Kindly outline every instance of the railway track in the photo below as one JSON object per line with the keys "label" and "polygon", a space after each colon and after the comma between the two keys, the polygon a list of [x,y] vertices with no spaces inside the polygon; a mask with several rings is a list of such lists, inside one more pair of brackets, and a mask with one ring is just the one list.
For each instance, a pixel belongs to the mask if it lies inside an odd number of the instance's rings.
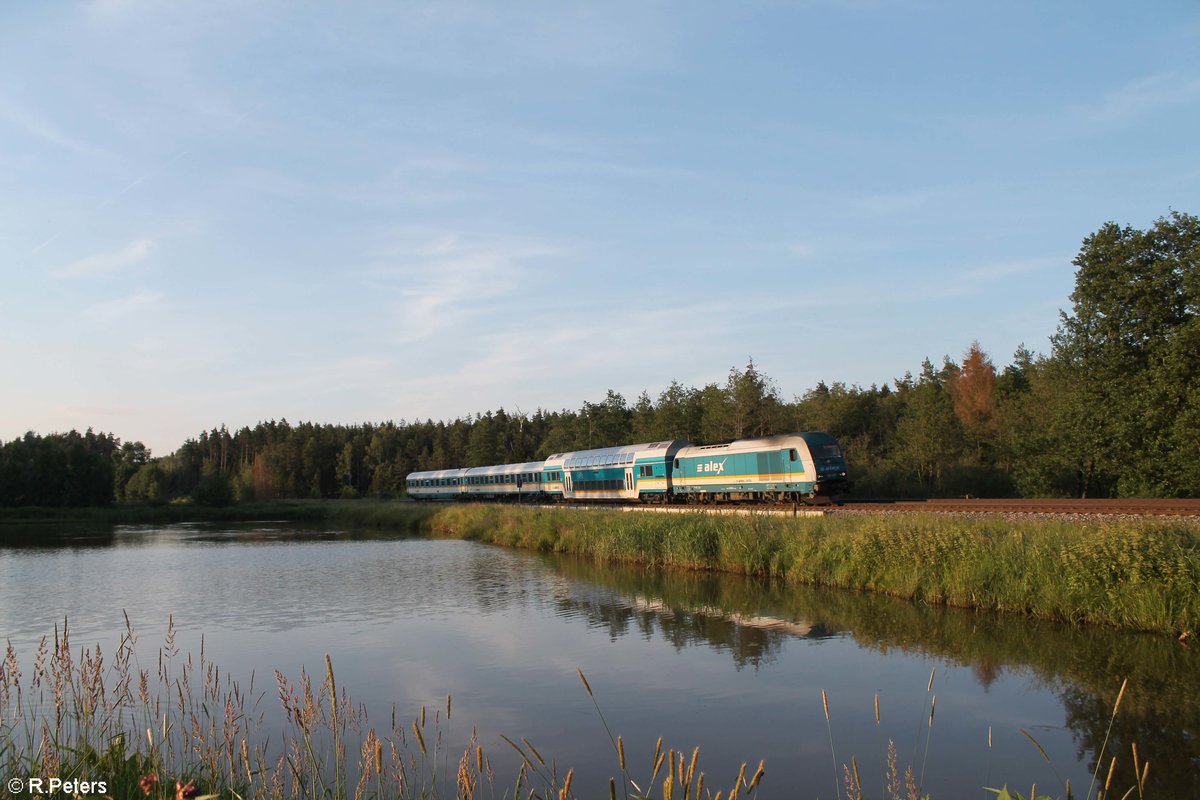
{"label": "railway track", "polygon": [[928,500],[885,500],[851,501],[832,509],[881,512],[976,513],[1090,515],[1173,516],[1200,517],[1200,500],[1181,499],[932,499]]}
{"label": "railway track", "polygon": [[662,513],[679,513],[700,512],[724,514],[763,514],[813,516],[844,513],[873,513],[1004,514],[1008,515],[1107,516],[1186,517],[1200,519],[1200,500],[1141,499],[1137,500],[1083,499],[973,499],[890,500],[878,499],[809,505],[749,503],[645,505],[636,503],[612,504],[556,504],[543,507],[571,507],[583,509],[618,509],[626,511],[650,511]]}

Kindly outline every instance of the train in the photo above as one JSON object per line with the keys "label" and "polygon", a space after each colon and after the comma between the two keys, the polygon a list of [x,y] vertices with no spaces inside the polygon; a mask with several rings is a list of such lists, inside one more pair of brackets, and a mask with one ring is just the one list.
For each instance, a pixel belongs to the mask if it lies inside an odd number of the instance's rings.
{"label": "train", "polygon": [[707,445],[695,445],[682,439],[552,454],[543,461],[408,473],[405,491],[415,501],[512,500],[537,502],[706,503],[730,501],[811,503],[836,497],[850,488],[844,454],[836,439],[827,433],[813,431],[742,439]]}

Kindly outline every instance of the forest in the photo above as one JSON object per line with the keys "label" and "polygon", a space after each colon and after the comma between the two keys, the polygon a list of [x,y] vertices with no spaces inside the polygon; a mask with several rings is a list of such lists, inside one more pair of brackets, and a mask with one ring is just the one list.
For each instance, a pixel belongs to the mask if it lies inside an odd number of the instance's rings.
{"label": "forest", "polygon": [[752,362],[731,368],[725,381],[692,388],[673,381],[655,397],[645,390],[631,402],[615,390],[574,410],[491,410],[451,421],[391,421],[347,426],[275,420],[231,431],[224,426],[201,432],[169,455],[154,458],[144,445],[93,431],[27,435],[0,445],[0,506],[85,506],[184,500],[209,505],[291,498],[399,497],[410,471],[540,460],[555,452],[673,439],[704,443],[780,432],[822,430],[837,436],[845,449],[857,497],[1057,497],[1200,497],[1200,218],[1174,211],[1144,230],[1109,222],[1085,239],[1075,260],[1076,284],[1046,355],[1020,347],[1002,367],[976,342],[960,344],[961,355],[926,361],[900,378],[867,387],[826,381],[790,398]]}

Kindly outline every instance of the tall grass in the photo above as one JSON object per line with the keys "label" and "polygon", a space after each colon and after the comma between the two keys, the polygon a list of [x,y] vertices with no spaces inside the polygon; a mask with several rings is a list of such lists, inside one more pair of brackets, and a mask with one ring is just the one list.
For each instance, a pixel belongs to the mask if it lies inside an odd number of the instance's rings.
{"label": "tall grass", "polygon": [[[39,644],[27,677],[10,642],[0,663],[0,797],[40,796],[28,787],[16,792],[10,781],[38,777],[77,781],[89,785],[88,794],[123,800],[217,800],[318,798],[322,800],[422,800],[506,797],[542,800],[620,796],[629,800],[668,798],[729,800],[754,797],[764,774],[764,764],[748,777],[745,764],[727,791],[707,791],[696,748],[687,762],[682,750],[664,749],[661,737],[644,776],[626,762],[622,739],[613,739],[617,769],[605,787],[575,786],[573,769],[564,774],[527,739],[505,739],[521,757],[511,780],[498,779],[491,757],[473,731],[461,754],[446,752],[442,737],[452,718],[452,696],[436,709],[421,708],[411,719],[398,718],[394,706],[387,726],[376,726],[336,679],[332,657],[326,656],[324,674],[319,680],[303,669],[295,680],[276,670],[270,690],[235,681],[207,658],[202,644],[198,657],[179,652],[171,625],[150,669],[138,663],[137,637],[127,617],[125,631],[110,657],[97,646],[74,651],[67,622]],[[278,703],[283,729],[266,721],[270,703]],[[587,692],[596,701],[585,676],[578,673]]]}
{"label": "tall grass", "polygon": [[925,515],[844,516],[795,519],[764,515],[658,514],[492,506],[456,506],[437,510],[430,523],[434,533],[512,546],[575,554],[601,562],[633,562],[672,568],[725,571],[767,577],[794,584],[814,584],[887,594],[922,602],[1026,614],[1040,618],[1115,626],[1126,629],[1192,635],[1200,622],[1200,535],[1194,527],[1150,521],[1077,524],[1059,521],[1020,521]]}

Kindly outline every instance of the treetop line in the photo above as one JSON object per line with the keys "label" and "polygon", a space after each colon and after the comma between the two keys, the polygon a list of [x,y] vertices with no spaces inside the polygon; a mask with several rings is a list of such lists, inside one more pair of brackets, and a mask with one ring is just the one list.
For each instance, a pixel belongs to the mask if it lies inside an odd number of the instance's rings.
{"label": "treetop line", "polygon": [[541,460],[551,453],[677,438],[699,443],[788,431],[823,430],[841,440],[858,494],[865,496],[1200,496],[1200,219],[1174,210],[1145,230],[1108,223],[1086,238],[1073,262],[1077,272],[1071,312],[1063,312],[1048,355],[1036,355],[1022,346],[1000,371],[976,341],[958,363],[946,356],[939,368],[926,358],[918,373],[870,388],[823,382],[789,402],[753,362],[731,370],[725,383],[692,388],[674,381],[654,399],[644,390],[631,407],[616,391],[574,410],[510,414],[502,409],[448,422],[372,423],[350,426],[268,421],[230,433],[224,426],[203,432],[168,456],[154,459],[140,441],[124,443],[105,433],[29,434],[0,446],[0,505],[82,506],[188,498],[207,504],[300,497],[398,497],[408,471]]}

